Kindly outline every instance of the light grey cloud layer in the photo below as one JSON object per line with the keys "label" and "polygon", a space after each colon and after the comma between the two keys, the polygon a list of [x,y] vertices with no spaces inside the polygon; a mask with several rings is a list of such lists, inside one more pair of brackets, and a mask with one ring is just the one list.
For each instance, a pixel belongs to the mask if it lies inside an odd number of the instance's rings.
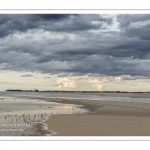
{"label": "light grey cloud layer", "polygon": [[29,74],[25,74],[27,75],[23,75],[20,77],[33,77],[33,75]]}

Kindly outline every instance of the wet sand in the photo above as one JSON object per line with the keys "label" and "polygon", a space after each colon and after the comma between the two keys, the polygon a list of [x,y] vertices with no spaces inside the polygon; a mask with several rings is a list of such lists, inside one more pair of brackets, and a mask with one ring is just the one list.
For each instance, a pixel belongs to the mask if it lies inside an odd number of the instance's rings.
{"label": "wet sand", "polygon": [[56,116],[52,116],[51,119],[46,122],[50,128],[48,129],[52,129],[58,133],[52,136],[150,136],[150,129],[149,131],[150,125],[150,118],[136,117],[117,116],[105,115],[60,115]]}
{"label": "wet sand", "polygon": [[[44,99],[47,101],[54,101],[60,103],[68,103],[80,105],[83,105],[83,108],[90,110],[88,114],[66,115],[55,115],[50,117],[50,119],[45,122],[48,126],[48,129],[56,132],[58,133],[52,136],[150,136],[150,103],[125,102],[109,101],[86,100],[80,99],[68,99],[55,98],[51,99]],[[136,96],[138,95],[133,95]]]}
{"label": "wet sand", "polygon": [[117,97],[115,96],[120,97],[126,97],[139,98],[150,98],[150,93],[145,93],[147,92],[143,93],[98,93],[98,95],[105,96],[112,96]]}

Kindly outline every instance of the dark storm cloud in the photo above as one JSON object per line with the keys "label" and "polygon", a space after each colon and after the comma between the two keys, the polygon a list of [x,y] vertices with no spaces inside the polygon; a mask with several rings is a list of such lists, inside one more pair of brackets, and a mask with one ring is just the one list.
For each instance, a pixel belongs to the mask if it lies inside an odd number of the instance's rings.
{"label": "dark storm cloud", "polygon": [[120,27],[126,27],[130,25],[132,23],[140,22],[150,20],[150,14],[122,14],[124,15],[119,15],[117,16],[117,20],[120,24]]}
{"label": "dark storm cloud", "polygon": [[[149,15],[117,15],[118,23],[109,17],[105,17],[101,15],[68,15],[42,14],[33,15],[0,15],[0,68],[4,70],[29,71],[45,73],[51,73],[50,75],[57,74],[58,77],[73,76],[79,76],[88,75],[93,77],[104,76],[123,76],[123,80],[135,80],[141,76],[141,79],[145,79],[150,76],[150,38],[149,34],[150,30],[150,26],[148,22],[150,19]],[[113,30],[113,25],[119,23],[118,29]],[[132,26],[134,22],[136,25]],[[141,25],[139,27],[139,21]]]}
{"label": "dark storm cloud", "polygon": [[[135,37],[139,38],[143,40],[150,40],[150,14],[140,14],[142,15],[138,14],[139,15],[135,14],[136,15],[119,15],[118,14],[117,19],[120,24],[119,24],[120,26],[124,31],[125,36],[131,37]],[[134,23],[137,23],[137,25],[132,27],[128,26]],[[148,23],[144,25],[142,25],[146,20]]]}
{"label": "dark storm cloud", "polygon": [[70,14],[31,14],[33,15],[29,15],[27,16],[31,19],[29,20],[36,20],[34,21],[41,20],[60,20],[68,18],[71,16],[80,16],[76,14],[68,15]]}
{"label": "dark storm cloud", "polygon": [[150,31],[150,23],[149,25],[139,28],[135,28],[127,29],[125,33],[126,35],[132,37],[130,36],[134,37],[137,37],[142,39],[143,40],[150,40],[150,33],[149,35]]}
{"label": "dark storm cloud", "polygon": [[[1,14],[0,17],[0,36],[1,38],[15,33],[16,32],[24,32],[28,30],[35,29],[42,29],[48,31],[55,31],[60,32],[58,31],[65,32],[80,31],[89,30],[91,29],[96,30],[100,28],[104,22],[108,24],[111,24],[112,21],[111,18],[103,18],[102,16],[98,15],[85,15],[71,14],[73,15],[65,14],[31,14],[33,15],[23,14],[19,15],[15,14],[8,15],[4,14],[5,15]],[[96,21],[100,23],[97,24],[93,24],[92,21]]]}

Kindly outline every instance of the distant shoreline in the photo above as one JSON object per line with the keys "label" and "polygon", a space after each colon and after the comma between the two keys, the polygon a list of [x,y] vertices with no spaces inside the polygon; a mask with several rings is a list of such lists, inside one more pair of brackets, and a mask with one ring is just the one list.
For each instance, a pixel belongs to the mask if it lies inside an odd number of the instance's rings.
{"label": "distant shoreline", "polygon": [[43,92],[47,93],[56,94],[54,93],[63,94],[67,93],[70,94],[68,93],[72,94],[70,93],[74,94],[72,93],[77,94],[96,95],[101,96],[116,97],[124,97],[139,98],[150,98],[150,92],[123,92],[119,91],[121,92],[115,91],[25,91],[27,90],[23,91],[25,90],[20,91],[12,90],[7,91],[10,92],[26,92],[33,93],[31,92],[40,93],[45,93]]}
{"label": "distant shoreline", "polygon": [[62,92],[77,93],[150,93],[150,91],[144,92],[134,92],[120,91],[66,91],[52,90],[45,91],[33,90],[18,90],[20,89],[12,90],[9,89],[5,91],[12,92]]}

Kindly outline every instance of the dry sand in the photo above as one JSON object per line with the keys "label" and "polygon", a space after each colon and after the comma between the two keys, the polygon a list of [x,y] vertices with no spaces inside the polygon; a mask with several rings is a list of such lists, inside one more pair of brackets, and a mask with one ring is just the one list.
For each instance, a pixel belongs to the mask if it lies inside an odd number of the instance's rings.
{"label": "dry sand", "polygon": [[[52,99],[46,99],[46,101],[53,101],[61,103],[70,103],[74,104],[83,105],[83,107],[89,110],[89,114],[69,115],[57,115],[51,116],[51,117],[47,122],[46,120],[46,124],[48,124],[48,129],[56,132],[59,133],[53,136],[150,136],[150,104],[148,103],[139,103],[127,102],[99,101],[94,100],[68,99],[54,98]],[[135,98],[138,95],[134,94]]]}

